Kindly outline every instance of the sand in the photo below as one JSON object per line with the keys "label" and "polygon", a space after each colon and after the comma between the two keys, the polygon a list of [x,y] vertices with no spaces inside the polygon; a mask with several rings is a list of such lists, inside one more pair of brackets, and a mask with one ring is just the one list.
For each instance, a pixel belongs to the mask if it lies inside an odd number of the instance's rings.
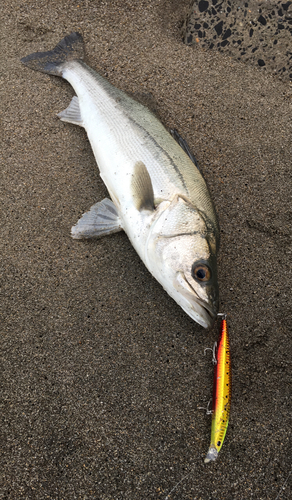
{"label": "sand", "polygon": [[[291,85],[223,53],[182,44],[181,28],[188,11],[188,1],[144,0],[81,1],[4,0],[1,6],[1,115],[3,141],[1,167],[1,350],[0,499],[64,499],[133,500],[164,499],[181,500],[288,499],[291,492],[291,230]],[[204,348],[212,346],[217,337],[217,329],[205,330],[193,322],[166,293],[145,268],[123,232],[95,241],[73,241],[69,229],[91,205],[107,196],[84,129],[58,121],[56,114],[67,107],[74,92],[66,81],[28,70],[19,59],[33,52],[51,49],[64,35],[76,30],[83,32],[88,63],[123,91],[152,94],[162,121],[169,127],[176,127],[192,149],[208,183],[220,220],[221,240],[219,259],[220,311],[228,313],[233,371],[233,388],[230,423],[217,463],[205,465],[203,461],[209,445],[211,421],[202,409],[212,396],[213,367],[209,350],[204,357]]]}

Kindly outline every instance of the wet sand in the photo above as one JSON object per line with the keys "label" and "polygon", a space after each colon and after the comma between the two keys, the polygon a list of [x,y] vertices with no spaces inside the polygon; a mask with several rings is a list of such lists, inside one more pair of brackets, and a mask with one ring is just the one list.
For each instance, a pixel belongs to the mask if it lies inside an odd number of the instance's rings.
{"label": "wet sand", "polygon": [[[188,10],[188,2],[156,0],[70,1],[3,1],[1,16],[1,120],[3,131],[1,196],[1,354],[0,499],[68,499],[129,500],[164,499],[181,500],[288,499],[291,494],[291,220],[291,85],[221,53],[183,45],[180,30]],[[216,330],[205,330],[189,318],[166,293],[145,268],[123,232],[95,241],[73,241],[69,229],[91,205],[107,196],[84,129],[58,121],[56,114],[67,107],[75,92],[66,81],[29,70],[19,60],[32,52],[52,49],[64,35],[76,30],[83,32],[88,63],[118,87],[132,93],[151,93],[162,121],[169,127],[176,127],[189,144],[205,176],[218,213],[221,230],[219,265],[220,310],[228,313],[233,371],[233,393],[229,428],[217,462],[206,466],[203,461],[209,446],[211,420],[199,407],[205,407],[212,396],[213,368],[210,355],[204,356],[204,347],[211,347],[218,336]]]}

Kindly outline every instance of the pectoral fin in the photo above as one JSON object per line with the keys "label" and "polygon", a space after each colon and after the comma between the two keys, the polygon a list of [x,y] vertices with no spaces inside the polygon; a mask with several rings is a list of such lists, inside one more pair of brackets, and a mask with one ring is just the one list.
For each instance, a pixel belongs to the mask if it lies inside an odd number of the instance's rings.
{"label": "pectoral fin", "polygon": [[151,210],[151,211],[155,209],[154,202],[154,195],[152,183],[150,176],[147,169],[145,165],[142,161],[138,161],[135,165],[132,179],[131,184],[131,189],[134,202],[135,206],[139,211],[146,210]]}
{"label": "pectoral fin", "polygon": [[61,120],[62,121],[67,122],[78,125],[83,127],[83,121],[81,115],[78,97],[74,96],[71,101],[68,107],[57,115]]}
{"label": "pectoral fin", "polygon": [[76,225],[72,227],[71,234],[74,239],[86,239],[100,237],[104,235],[108,235],[122,230],[121,220],[120,219],[116,208],[112,201],[106,198],[92,206],[90,210],[83,215]]}

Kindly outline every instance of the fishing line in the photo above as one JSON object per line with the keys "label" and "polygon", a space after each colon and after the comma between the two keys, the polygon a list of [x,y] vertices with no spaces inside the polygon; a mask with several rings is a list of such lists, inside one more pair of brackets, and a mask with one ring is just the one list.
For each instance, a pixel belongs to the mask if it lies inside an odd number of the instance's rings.
{"label": "fishing line", "polygon": [[291,470],[286,480],[280,490],[276,498],[276,500],[278,500],[278,497],[279,499],[281,493],[285,487],[291,474],[292,470]]}
{"label": "fishing line", "polygon": [[173,491],[175,491],[180,484],[181,483],[192,473],[196,466],[194,465],[188,473],[180,480],[168,494],[165,498],[165,500],[170,500],[169,496],[170,496]]}

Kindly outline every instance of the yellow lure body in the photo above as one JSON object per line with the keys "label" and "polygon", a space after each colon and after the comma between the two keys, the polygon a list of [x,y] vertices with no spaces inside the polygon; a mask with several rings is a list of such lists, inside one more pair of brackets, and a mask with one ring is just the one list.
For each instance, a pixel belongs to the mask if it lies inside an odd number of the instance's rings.
{"label": "yellow lure body", "polygon": [[225,437],[228,425],[231,401],[231,364],[228,329],[226,318],[224,314],[221,323],[219,339],[217,344],[215,347],[215,361],[213,393],[212,410],[211,440],[209,449],[205,459],[205,463],[216,460],[216,459],[221,448]]}

